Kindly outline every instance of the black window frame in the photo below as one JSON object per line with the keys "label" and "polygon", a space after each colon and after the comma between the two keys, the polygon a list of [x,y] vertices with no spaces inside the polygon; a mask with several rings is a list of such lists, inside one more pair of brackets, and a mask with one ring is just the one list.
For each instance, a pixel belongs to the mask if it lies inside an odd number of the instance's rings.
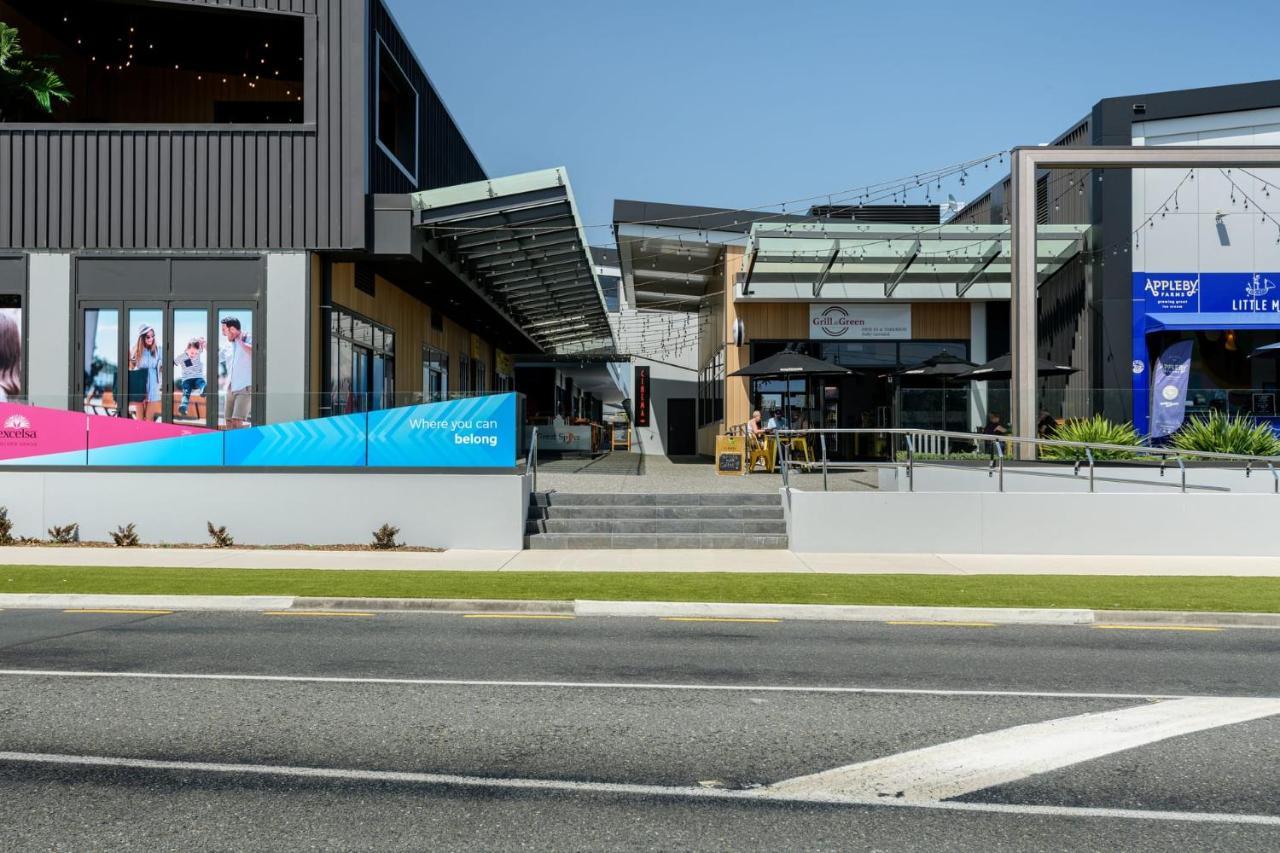
{"label": "black window frame", "polygon": [[[420,170],[419,160],[422,106],[422,95],[413,84],[404,68],[396,58],[387,44],[380,35],[376,38],[375,51],[375,66],[373,99],[374,111],[373,135],[375,144],[394,165],[416,186]],[[389,144],[383,140],[383,87],[384,71],[387,71],[387,80],[395,86],[395,81],[390,75],[394,72],[412,95],[413,113],[410,125],[410,138],[408,142],[412,155],[412,166],[401,159],[401,155],[394,150],[393,146],[398,147],[400,141],[394,140]],[[384,65],[384,57],[390,60],[390,66]],[[402,91],[401,96],[408,94]]]}

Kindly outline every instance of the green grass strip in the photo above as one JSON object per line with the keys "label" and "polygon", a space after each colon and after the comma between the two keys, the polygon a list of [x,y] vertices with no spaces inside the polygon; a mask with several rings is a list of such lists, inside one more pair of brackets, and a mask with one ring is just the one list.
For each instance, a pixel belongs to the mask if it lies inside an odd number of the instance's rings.
{"label": "green grass strip", "polygon": [[1025,607],[1156,610],[1280,612],[1280,578],[1079,576],[1073,575],[979,575],[738,573],[370,571],[92,567],[0,566],[0,593],[184,594],[418,598],[654,600],[714,602]]}

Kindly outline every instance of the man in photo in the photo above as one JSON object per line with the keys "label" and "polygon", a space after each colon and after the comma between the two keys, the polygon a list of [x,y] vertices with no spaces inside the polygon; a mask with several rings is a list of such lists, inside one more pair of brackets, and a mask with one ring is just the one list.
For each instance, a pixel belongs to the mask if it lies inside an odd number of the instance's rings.
{"label": "man in photo", "polygon": [[240,320],[232,315],[221,319],[221,333],[228,343],[223,349],[223,360],[226,373],[225,415],[228,428],[235,429],[246,427],[250,424],[252,414],[252,365],[253,347],[251,339],[243,333]]}

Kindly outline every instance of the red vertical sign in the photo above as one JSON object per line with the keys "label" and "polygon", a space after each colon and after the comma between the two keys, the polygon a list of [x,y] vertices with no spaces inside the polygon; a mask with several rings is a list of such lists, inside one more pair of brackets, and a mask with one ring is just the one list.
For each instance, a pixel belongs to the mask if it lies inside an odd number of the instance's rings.
{"label": "red vertical sign", "polygon": [[635,426],[646,427],[650,426],[650,367],[646,365],[634,367],[634,384],[633,401]]}

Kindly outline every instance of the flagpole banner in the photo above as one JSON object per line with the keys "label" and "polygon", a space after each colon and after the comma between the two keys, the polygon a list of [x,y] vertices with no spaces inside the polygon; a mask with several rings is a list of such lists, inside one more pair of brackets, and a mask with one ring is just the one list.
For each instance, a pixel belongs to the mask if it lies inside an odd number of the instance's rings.
{"label": "flagpole banner", "polygon": [[1188,340],[1178,342],[1165,349],[1158,358],[1153,371],[1152,382],[1151,437],[1156,438],[1170,435],[1181,427],[1184,421],[1193,342]]}

